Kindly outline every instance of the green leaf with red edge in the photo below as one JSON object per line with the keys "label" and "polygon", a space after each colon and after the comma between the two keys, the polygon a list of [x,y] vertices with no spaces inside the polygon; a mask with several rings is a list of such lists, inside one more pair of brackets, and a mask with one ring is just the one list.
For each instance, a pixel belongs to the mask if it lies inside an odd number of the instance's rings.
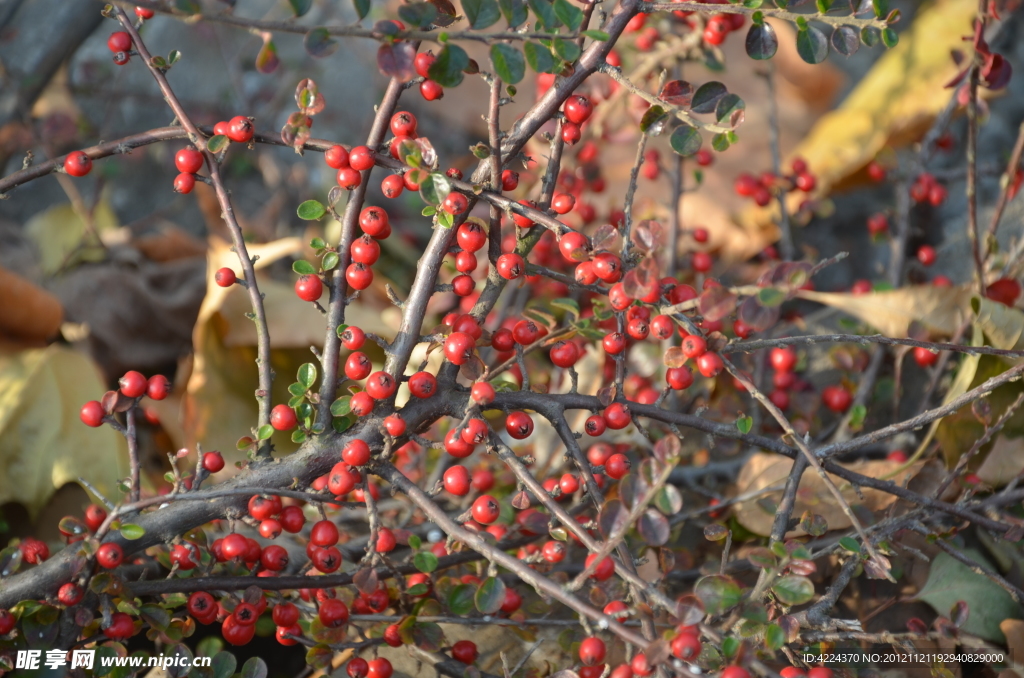
{"label": "green leaf with red edge", "polygon": [[664,123],[670,118],[667,112],[662,106],[656,105],[651,105],[644,114],[640,122],[640,131],[657,137],[664,129]]}
{"label": "green leaf with red edge", "polygon": [[503,581],[496,577],[489,577],[480,584],[475,594],[474,599],[477,610],[483,614],[494,614],[498,612],[504,602],[506,594],[506,587]]}
{"label": "green leaf with red edge", "polygon": [[256,58],[255,65],[257,71],[263,74],[269,74],[274,72],[278,67],[280,63],[273,40],[267,37]]}
{"label": "green leaf with red edge", "polygon": [[792,606],[802,604],[811,600],[814,595],[814,587],[812,582],[806,577],[798,575],[787,575],[777,580],[772,587],[772,590],[782,603]]}
{"label": "green leaf with red edge", "polygon": [[314,58],[324,58],[335,53],[339,45],[338,41],[331,37],[327,29],[323,27],[318,27],[311,30],[304,36],[303,45],[307,53]]}
{"label": "green leaf with red edge", "polygon": [[858,33],[854,28],[847,26],[839,26],[834,29],[830,39],[832,47],[838,53],[847,57],[851,56],[858,51],[860,44],[860,39]]}
{"label": "green leaf with red edge", "polygon": [[436,652],[446,645],[446,640],[443,632],[440,626],[434,622],[423,622],[417,620],[412,628],[412,643],[423,650],[430,652]]}
{"label": "green leaf with red edge", "polygon": [[720,82],[716,81],[710,81],[700,86],[694,93],[690,105],[691,110],[695,113],[702,114],[713,112],[719,100],[728,93],[726,86]]}
{"label": "green leaf with red edge", "polygon": [[698,580],[694,587],[694,593],[701,601],[707,614],[716,615],[726,611],[738,605],[742,599],[742,590],[739,584],[729,576],[723,575],[709,575]]}
{"label": "green leaf with red edge", "polygon": [[306,663],[313,668],[326,671],[331,668],[331,661],[335,652],[327,645],[322,643],[318,643],[307,650],[305,658]]}
{"label": "green leaf with red edge", "polygon": [[778,40],[774,28],[769,24],[764,23],[760,24],[752,24],[747,34],[745,42],[745,48],[749,57],[756,60],[766,60],[771,58],[776,54],[778,47]]}
{"label": "green leaf with red edge", "polygon": [[473,610],[475,605],[474,598],[475,590],[470,584],[459,584],[452,589],[447,598],[446,603],[449,610],[454,614],[458,616],[464,616],[470,614]]}

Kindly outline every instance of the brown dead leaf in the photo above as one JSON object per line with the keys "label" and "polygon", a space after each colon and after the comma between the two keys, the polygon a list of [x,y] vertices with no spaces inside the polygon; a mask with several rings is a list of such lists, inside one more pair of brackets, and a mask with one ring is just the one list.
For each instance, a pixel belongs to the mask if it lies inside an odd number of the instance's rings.
{"label": "brown dead leaf", "polygon": [[0,335],[35,344],[42,343],[54,338],[58,334],[63,318],[63,308],[57,297],[28,280],[0,266],[0,290],[4,290],[0,297]]}
{"label": "brown dead leaf", "polygon": [[[1024,657],[1024,620],[1016,619],[1005,619],[1000,624],[1000,629],[1006,637],[1008,650],[1015,661],[1020,662],[1022,657]],[[1006,670],[999,674],[999,678],[1024,678],[1021,673],[1010,670]]]}
{"label": "brown dead leaf", "polygon": [[158,233],[141,237],[134,240],[132,244],[148,258],[152,261],[163,262],[186,258],[204,256],[206,252],[206,244],[201,240],[183,230],[172,223],[166,222]]}
{"label": "brown dead leaf", "polygon": [[911,323],[916,322],[935,334],[950,336],[955,333],[970,314],[970,300],[973,292],[966,286],[954,288],[940,288],[930,285],[921,285],[861,295],[846,293],[829,293],[806,290],[797,291],[799,297],[835,308],[872,326],[886,336],[895,337],[906,337]]}
{"label": "brown dead leaf", "polygon": [[[739,503],[735,512],[737,519],[746,529],[763,536],[769,535],[775,516],[774,511],[767,511],[767,503],[779,504],[782,497],[782,489],[793,465],[793,460],[776,454],[760,452],[752,455],[741,470],[736,485],[736,494],[749,494],[771,487],[779,487],[777,491],[764,495],[770,502],[764,502],[762,497]],[[793,515],[799,516],[806,510],[825,518],[830,530],[846,529],[851,523],[816,472],[810,468],[803,475],[797,494]],[[886,477],[897,484],[901,484],[920,469],[922,463],[918,462],[889,478],[901,464],[886,460],[846,463],[843,467],[872,478]],[[893,495],[867,488],[862,488],[863,502],[853,488],[845,487],[847,482],[830,473],[829,478],[843,490],[842,494],[849,505],[863,504],[871,511],[884,510],[896,500]],[[804,531],[798,528],[788,533],[787,537],[804,535]]]}
{"label": "brown dead leaf", "polygon": [[977,310],[977,324],[983,331],[992,346],[1005,350],[1019,350],[1024,347],[1024,314],[1019,310],[991,300],[986,298],[974,298],[971,303]]}

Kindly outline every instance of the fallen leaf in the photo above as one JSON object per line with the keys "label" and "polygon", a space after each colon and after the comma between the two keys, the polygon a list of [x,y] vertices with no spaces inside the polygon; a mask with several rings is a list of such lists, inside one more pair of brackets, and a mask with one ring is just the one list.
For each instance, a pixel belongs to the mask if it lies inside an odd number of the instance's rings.
{"label": "fallen leaf", "polygon": [[99,201],[92,213],[92,233],[69,202],[58,204],[35,215],[25,223],[25,233],[35,244],[40,256],[40,267],[47,276],[85,261],[101,261],[106,255],[106,251],[96,237],[118,230],[118,221],[105,194]]}
{"label": "fallen leaf", "polygon": [[967,285],[951,289],[925,285],[919,285],[861,295],[849,293],[830,293],[807,290],[798,291],[798,297],[829,306],[854,317],[870,325],[886,336],[895,337],[907,337],[911,323],[917,322],[936,334],[949,336],[954,334],[969,316],[969,304],[972,292]]}
{"label": "fallen leaf", "polygon": [[[929,604],[941,615],[946,615],[954,604],[961,600],[968,602],[970,614],[962,630],[987,640],[1002,643],[1007,641],[1000,623],[1010,618],[1019,619],[1024,615],[1024,608],[1013,600],[1009,593],[986,576],[977,573],[945,552],[937,555],[932,561],[927,582],[915,597]],[[972,549],[961,549],[962,553],[985,567],[992,568],[982,554]]]}
{"label": "fallen leaf", "polygon": [[[1019,350],[1024,347],[1024,312],[986,298],[973,297],[971,301],[972,308],[976,311],[976,322],[989,340],[990,345],[1003,350]],[[1020,360],[1006,360],[1015,364]]]}
{"label": "fallen leaf", "polygon": [[123,438],[110,427],[88,428],[79,421],[79,411],[83,403],[99,398],[106,389],[98,367],[84,354],[57,344],[43,349],[11,350],[0,351],[0,476],[5,480],[0,485],[0,503],[15,502],[23,504],[33,516],[61,486],[83,477],[111,499],[117,499],[116,480],[127,475],[127,448]]}
{"label": "fallen leaf", "polygon": [[[743,466],[736,482],[736,495],[755,493],[770,487],[777,487],[778,490],[738,504],[735,513],[741,525],[755,534],[768,536],[776,513],[765,509],[768,504],[777,505],[781,500],[783,487],[793,465],[793,459],[776,454],[760,452],[752,455]],[[850,528],[851,523],[817,473],[811,468],[804,472],[797,493],[793,516],[799,516],[806,511],[822,516],[826,520],[829,530]],[[842,491],[842,495],[850,506],[861,504],[872,511],[884,510],[896,500],[895,496],[878,490],[862,488],[863,501],[857,492],[842,479],[829,473],[829,477]],[[874,460],[843,464],[844,468],[874,478],[887,477],[899,468],[900,464],[887,460]],[[923,465],[919,461],[888,479],[901,485]],[[787,538],[806,534],[800,527],[787,533]]]}
{"label": "fallen leaf", "polygon": [[[1000,622],[1000,630],[1005,634],[1008,649],[1014,659],[1019,662],[1019,658],[1024,656],[1024,621],[1017,619],[1007,619]],[[1019,678],[1024,678],[1021,674],[1011,670],[1007,670],[999,674],[999,678],[1007,678],[1007,674]]]}
{"label": "fallen leaf", "polygon": [[63,308],[59,300],[54,295],[15,273],[0,267],[0,290],[4,290],[0,297],[0,334],[19,340],[35,343],[40,343],[55,338],[59,331],[63,318]]}

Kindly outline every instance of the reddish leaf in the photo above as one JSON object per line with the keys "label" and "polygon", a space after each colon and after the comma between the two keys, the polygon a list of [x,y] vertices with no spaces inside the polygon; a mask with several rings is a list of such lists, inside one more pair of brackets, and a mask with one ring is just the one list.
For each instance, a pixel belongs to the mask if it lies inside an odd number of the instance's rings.
{"label": "reddish leaf", "polygon": [[681,596],[677,600],[677,607],[675,615],[679,620],[680,625],[687,626],[698,624],[702,621],[706,613],[704,603],[695,595],[690,594]]}
{"label": "reddish leaf", "polygon": [[683,353],[680,347],[671,347],[666,350],[663,359],[663,361],[666,366],[670,368],[675,368],[680,367],[686,364],[687,358]]}
{"label": "reddish leaf", "polygon": [[659,94],[659,98],[663,101],[673,106],[685,108],[689,106],[692,101],[693,95],[693,88],[691,84],[682,80],[673,80],[666,83]]}
{"label": "reddish leaf", "polygon": [[779,307],[766,307],[757,302],[757,297],[748,297],[740,306],[738,312],[738,318],[755,332],[762,332],[773,326],[778,320],[780,316],[780,312]]}
{"label": "reddish leaf", "polygon": [[353,582],[361,593],[368,595],[376,591],[378,587],[378,577],[375,569],[371,567],[364,567],[357,571],[353,578]]}
{"label": "reddish leaf", "polygon": [[737,296],[723,286],[713,286],[704,291],[698,299],[698,309],[704,319],[713,322],[727,317],[736,307]]}
{"label": "reddish leaf", "polygon": [[597,229],[593,236],[593,245],[595,252],[600,250],[611,251],[617,251],[620,247],[620,234],[617,228],[611,224],[605,224]]}
{"label": "reddish leaf", "polygon": [[599,527],[603,537],[607,538],[623,529],[628,524],[628,511],[621,500],[611,500],[605,504],[599,519]]}
{"label": "reddish leaf", "polygon": [[673,458],[678,457],[681,452],[681,444],[678,437],[673,434],[669,434],[657,441],[654,446],[653,451],[656,458],[663,462]]}
{"label": "reddish leaf", "polygon": [[651,253],[664,245],[665,237],[665,229],[659,222],[652,220],[644,220],[635,225],[631,234],[631,239],[634,245],[647,253]]}
{"label": "reddish leaf", "polygon": [[313,116],[322,111],[325,106],[325,101],[323,96],[319,91],[318,87],[314,80],[309,78],[305,78],[298,83],[295,93],[295,99],[297,106],[304,115]]}
{"label": "reddish leaf", "polygon": [[416,52],[412,43],[403,41],[391,44],[383,44],[378,48],[377,59],[378,68],[383,75],[396,78],[403,82],[407,82],[416,76],[413,62]]}
{"label": "reddish leaf", "polygon": [[255,67],[260,73],[267,74],[273,73],[278,67],[280,63],[272,37],[269,31],[261,34],[263,40],[263,44],[255,60]]}

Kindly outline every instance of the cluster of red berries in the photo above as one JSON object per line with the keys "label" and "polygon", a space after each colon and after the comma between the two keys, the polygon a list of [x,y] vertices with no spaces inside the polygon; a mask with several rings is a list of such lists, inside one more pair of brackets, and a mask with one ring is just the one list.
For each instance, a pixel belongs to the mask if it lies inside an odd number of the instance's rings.
{"label": "cluster of red berries", "polygon": [[116,65],[123,65],[129,62],[132,51],[133,41],[129,33],[125,31],[118,31],[111,34],[107,42],[108,49],[114,54],[113,60]]}
{"label": "cluster of red berries", "polygon": [[424,79],[419,86],[419,90],[423,98],[427,101],[434,101],[443,98],[444,94],[444,90],[442,86],[429,78],[429,69],[436,60],[436,56],[431,52],[424,52],[418,53],[414,59],[414,69],[418,75]]}
{"label": "cluster of red berries", "polygon": [[[162,400],[166,398],[170,391],[171,386],[169,381],[164,375],[155,375],[148,379],[137,371],[127,371],[119,381],[119,393],[128,399],[137,399],[147,396],[154,400]],[[91,427],[97,427],[101,426],[105,417],[109,413],[100,401],[89,401],[83,405],[80,411],[80,418],[82,422]],[[105,396],[104,400],[110,400],[112,405],[116,399]],[[116,392],[109,392],[107,396],[116,395]]]}
{"label": "cluster of red berries", "polygon": [[582,95],[576,94],[569,97],[563,105],[564,120],[561,127],[561,137],[563,142],[571,146],[576,144],[582,136],[582,126],[591,116],[594,110],[594,105],[588,98]]}
{"label": "cluster of red berries", "polygon": [[948,193],[946,187],[938,182],[936,178],[932,174],[925,172],[918,176],[910,189],[910,195],[912,200],[916,203],[920,203],[927,202],[933,206],[937,207],[943,203],[947,197]]}
{"label": "cluster of red berries", "polygon": [[748,173],[741,174],[734,183],[734,190],[738,196],[752,198],[757,205],[763,207],[768,205],[771,201],[774,193],[788,192],[797,190],[807,193],[812,192],[816,186],[816,176],[810,172],[806,161],[800,158],[795,158],[791,164],[792,173],[787,176],[777,176],[773,173],[767,171],[758,177]]}

